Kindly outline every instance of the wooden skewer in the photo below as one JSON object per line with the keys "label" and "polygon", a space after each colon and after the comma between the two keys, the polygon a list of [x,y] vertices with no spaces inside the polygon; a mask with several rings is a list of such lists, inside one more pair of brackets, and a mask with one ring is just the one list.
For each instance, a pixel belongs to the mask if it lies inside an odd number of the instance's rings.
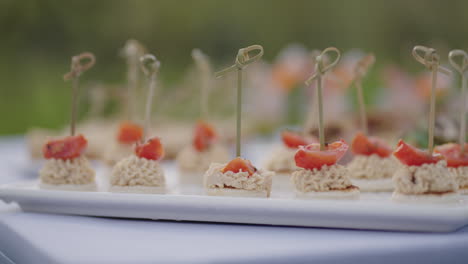
{"label": "wooden skewer", "polygon": [[359,107],[360,119],[360,125],[363,133],[368,134],[368,125],[366,111],[365,106],[363,89],[362,84],[362,80],[368,72],[370,67],[375,63],[375,57],[373,54],[369,54],[360,60],[357,64],[354,70],[355,76],[353,83],[354,83],[357,89],[357,94]]}
{"label": "wooden skewer", "polygon": [[[324,74],[332,68],[336,66],[340,59],[341,55],[340,51],[334,47],[329,47],[322,51],[316,58],[315,71],[314,75],[309,78],[305,83],[309,86],[315,79],[317,83],[318,114],[319,116],[319,135],[320,149],[321,151],[325,150],[325,135],[324,131],[323,110],[323,106],[322,83],[322,78]],[[336,57],[334,61],[327,65],[326,66],[323,59],[325,55],[330,52],[335,53]]]}
{"label": "wooden skewer", "polygon": [[139,82],[139,61],[140,57],[144,54],[145,49],[141,43],[133,39],[131,39],[126,42],[124,47],[122,51],[123,56],[126,58],[127,64],[127,90],[126,101],[125,118],[128,120],[133,120],[136,115],[136,109],[135,102],[136,92]]}
{"label": "wooden skewer", "polygon": [[146,105],[145,114],[144,129],[144,133],[143,142],[148,138],[148,134],[150,129],[151,117],[151,112],[153,100],[154,95],[156,87],[156,77],[160,67],[160,63],[154,55],[150,54],[144,54],[140,59],[141,68],[143,72],[147,75],[149,79]]}
{"label": "wooden skewer", "polygon": [[192,56],[199,70],[201,78],[200,89],[200,115],[202,119],[206,119],[208,115],[208,103],[209,91],[211,90],[212,82],[212,72],[211,65],[207,56],[198,49],[194,49],[192,52]]}
{"label": "wooden skewer", "polygon": [[[451,72],[447,69],[439,65],[439,56],[435,49],[422,46],[415,46],[413,49],[412,54],[417,61],[422,64],[427,68],[432,71],[432,79],[430,101],[430,110],[428,122],[428,152],[432,155],[434,147],[434,137],[435,115],[435,92],[437,81],[437,73],[440,72],[449,75]],[[424,54],[422,57],[420,54],[422,51]]]}
{"label": "wooden skewer", "polygon": [[[71,136],[75,136],[75,131],[77,111],[77,104],[79,93],[79,76],[84,72],[92,67],[95,63],[95,56],[89,52],[85,52],[78,55],[72,57],[71,62],[71,71],[64,75],[64,81],[72,80],[72,107],[71,111],[70,132]],[[83,64],[84,61],[88,61],[86,62]]]}
{"label": "wooden skewer", "polygon": [[[262,46],[258,45],[253,45],[248,47],[240,49],[237,54],[235,64],[214,74],[216,78],[218,78],[229,72],[233,71],[237,71],[238,75],[237,88],[237,109],[236,114],[237,118],[236,125],[236,156],[241,158],[241,124],[242,102],[242,70],[248,65],[258,60],[262,57],[264,52]],[[249,52],[257,52],[254,56],[250,56]]]}
{"label": "wooden skewer", "polygon": [[[460,113],[460,127],[459,142],[461,150],[460,149],[460,154],[463,155],[465,154],[466,130],[466,117],[467,107],[466,103],[467,99],[467,87],[466,89],[467,84],[467,80],[466,73],[468,70],[468,55],[465,51],[461,50],[452,50],[449,54],[448,58],[450,63],[454,69],[458,71],[461,75],[462,84],[461,95],[461,101],[462,101]],[[461,65],[457,64],[455,60],[456,57],[462,57]]]}

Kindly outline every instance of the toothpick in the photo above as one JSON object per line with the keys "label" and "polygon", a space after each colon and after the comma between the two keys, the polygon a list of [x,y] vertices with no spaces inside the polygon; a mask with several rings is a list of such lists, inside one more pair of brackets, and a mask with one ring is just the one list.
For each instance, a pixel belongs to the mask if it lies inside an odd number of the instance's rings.
{"label": "toothpick", "polygon": [[[303,136],[308,136],[313,128],[315,128],[315,126],[317,118],[318,110],[318,106],[317,108],[318,102],[317,95],[313,96],[312,95],[312,100],[309,100],[309,108],[305,123],[302,132]],[[314,65],[316,62],[316,57],[322,52],[319,50],[314,50],[309,54],[312,58]]]}
{"label": "toothpick", "polygon": [[200,115],[202,119],[206,119],[208,115],[208,94],[211,89],[212,81],[212,71],[210,63],[208,57],[204,54],[198,49],[194,49],[192,52],[192,56],[197,66],[200,73],[201,78],[200,87]]}
{"label": "toothpick", "polygon": [[362,84],[362,80],[367,73],[369,69],[375,62],[375,57],[373,54],[369,54],[360,60],[357,64],[354,70],[355,75],[354,82],[357,89],[357,93],[359,108],[360,118],[360,122],[361,128],[364,134],[368,134],[368,127],[366,111],[365,106],[363,89]]}
{"label": "toothpick", "polygon": [[[453,68],[458,71],[461,75],[462,84],[461,95],[461,99],[462,103],[460,113],[460,127],[459,142],[461,150],[460,149],[460,154],[463,155],[465,154],[466,129],[466,114],[467,108],[466,104],[467,98],[467,93],[466,89],[467,83],[466,73],[468,69],[468,55],[465,51],[461,50],[453,50],[448,54],[449,61]],[[462,59],[461,65],[455,62],[455,57],[459,57],[461,55]]]}
{"label": "toothpick", "polygon": [[[310,131],[311,131],[316,128],[317,124],[318,114],[318,100],[317,91],[316,93],[313,97],[313,102],[311,103],[309,99],[309,105],[312,104],[309,107],[308,115],[305,124],[303,128],[303,135],[306,136],[310,135]],[[339,85],[344,85],[344,84],[343,80],[332,74],[333,75],[328,75],[324,77],[338,84]],[[316,63],[316,57],[322,52],[319,50],[314,50],[311,52],[311,56],[314,64]],[[326,54],[323,57],[323,62],[328,64],[330,60]]]}
{"label": "toothpick", "polygon": [[126,58],[127,66],[127,92],[126,101],[127,107],[125,115],[127,120],[131,120],[135,117],[136,113],[135,100],[136,89],[138,85],[139,79],[139,69],[138,69],[140,57],[144,54],[144,47],[136,40],[131,39],[126,42],[124,47],[122,51],[123,56]]}
{"label": "toothpick", "polygon": [[[235,64],[225,69],[215,73],[215,77],[218,78],[229,72],[237,70],[238,75],[237,90],[237,109],[236,114],[237,118],[236,125],[236,156],[241,158],[241,123],[242,101],[242,71],[247,65],[252,63],[258,60],[262,57],[264,52],[262,46],[258,45],[253,45],[248,47],[240,49],[237,54]],[[252,51],[257,51],[258,53],[251,57],[248,53]]]}
{"label": "toothpick", "polygon": [[[320,149],[321,151],[325,150],[325,138],[323,116],[323,106],[322,83],[322,78],[324,74],[332,68],[336,66],[340,59],[341,55],[340,51],[334,47],[329,47],[322,51],[316,58],[315,68],[315,72],[313,76],[312,76],[306,81],[306,85],[310,85],[314,79],[317,83],[318,115],[319,113],[319,135]],[[336,57],[334,61],[327,65],[325,65],[324,60],[324,56],[331,52],[336,53]]]}
{"label": "toothpick", "polygon": [[[77,109],[77,103],[79,92],[79,76],[84,72],[90,68],[95,64],[95,57],[92,53],[88,52],[84,52],[76,56],[73,56],[71,62],[71,71],[64,75],[64,81],[72,80],[72,107],[71,111],[70,132],[71,136],[75,136],[75,132]],[[89,60],[83,64],[81,63],[86,60]]]}
{"label": "toothpick", "polygon": [[142,71],[149,77],[148,84],[148,91],[146,105],[145,114],[144,133],[143,142],[147,139],[150,128],[151,111],[152,107],[154,92],[155,94],[156,82],[156,78],[160,67],[160,63],[154,55],[150,54],[146,54],[139,58]]}
{"label": "toothpick", "polygon": [[[432,79],[430,101],[430,108],[428,128],[428,152],[432,155],[434,147],[434,137],[435,115],[435,98],[436,100],[435,92],[437,81],[437,71],[445,74],[450,75],[450,71],[447,69],[439,65],[439,56],[435,49],[422,46],[415,46],[413,49],[412,54],[417,61],[422,64],[427,68],[432,71]],[[424,58],[419,54],[420,52],[424,52]]]}

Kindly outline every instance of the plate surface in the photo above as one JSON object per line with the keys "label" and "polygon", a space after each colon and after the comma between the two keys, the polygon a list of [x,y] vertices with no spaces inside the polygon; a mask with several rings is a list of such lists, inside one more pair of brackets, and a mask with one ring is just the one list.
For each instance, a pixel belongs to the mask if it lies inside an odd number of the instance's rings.
{"label": "plate surface", "polygon": [[[468,196],[461,196],[459,202],[448,204],[404,204],[391,202],[391,193],[362,193],[359,200],[304,200],[296,199],[291,189],[284,185],[288,183],[283,179],[282,186],[274,186],[271,198],[214,197],[204,195],[201,187],[197,185],[186,185],[182,188],[178,187],[178,173],[173,163],[164,163],[170,193],[165,195],[152,194],[107,193],[107,181],[108,169],[100,166],[97,170],[98,192],[83,192],[39,189],[37,181],[21,182],[0,186],[0,199],[9,202],[17,202],[24,211],[112,217],[196,221],[276,225],[387,230],[445,232],[453,231],[468,224]],[[283,175],[277,175],[277,177],[287,177]]]}

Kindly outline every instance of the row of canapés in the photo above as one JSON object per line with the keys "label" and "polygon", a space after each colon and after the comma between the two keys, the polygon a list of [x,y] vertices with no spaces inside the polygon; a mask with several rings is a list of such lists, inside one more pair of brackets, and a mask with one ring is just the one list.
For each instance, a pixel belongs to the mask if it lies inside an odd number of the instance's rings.
{"label": "row of canap\u00e9s", "polygon": [[[468,159],[466,144],[449,144],[427,151],[419,150],[401,141],[394,151],[382,140],[370,137],[363,133],[358,133],[353,140],[352,149],[356,155],[354,160],[347,166],[336,164],[348,150],[348,145],[342,140],[325,145],[322,119],[321,76],[339,61],[340,53],[338,49],[332,47],[326,49],[316,57],[317,92],[319,103],[319,143],[306,132],[300,133],[285,131],[282,135],[284,147],[275,152],[265,168],[257,169],[247,160],[240,156],[240,116],[238,115],[237,132],[237,157],[226,163],[217,163],[228,160],[228,151],[216,141],[217,137],[214,127],[204,121],[199,121],[196,126],[193,142],[181,151],[178,158],[179,165],[183,170],[199,172],[206,170],[204,177],[204,186],[208,194],[217,195],[260,196],[269,197],[276,170],[290,173],[298,196],[305,197],[356,197],[359,193],[359,187],[352,184],[350,177],[357,179],[363,190],[384,191],[391,190],[391,177],[395,187],[394,198],[399,199],[409,199],[450,200],[456,198],[460,189],[467,187]],[[160,162],[165,152],[159,137],[147,138],[150,116],[146,115],[146,129],[130,122],[120,124],[116,147],[111,153],[117,157],[110,178],[111,191],[126,192],[165,192],[165,176]],[[50,141],[44,145],[43,152],[46,162],[40,173],[41,185],[46,188],[94,188],[94,172],[83,154],[88,141],[81,135],[74,136],[74,118],[72,118],[71,129],[71,136]],[[240,77],[243,66],[242,62],[257,59],[263,54],[263,48],[257,44],[240,50],[235,65],[227,69],[238,69]],[[415,56],[419,61],[433,70],[434,81],[439,61],[436,52],[426,47],[418,46],[414,48],[426,52],[425,57]],[[431,100],[431,112],[429,136],[431,147],[433,142],[434,106],[435,100]],[[326,66],[324,56],[329,52],[338,54],[334,62]],[[72,78],[78,78],[83,67],[72,68]],[[151,55],[141,56],[142,66],[145,58],[152,58],[152,65],[159,65],[155,57]],[[151,109],[151,95],[147,101],[147,109]],[[250,59],[249,51],[260,52]],[[238,113],[240,112],[241,97],[238,97]],[[149,84],[149,96],[154,86]],[[391,159],[392,151],[398,161]],[[437,82],[433,81],[433,91]],[[242,85],[238,82],[239,92]],[[158,70],[153,68],[153,75]],[[431,99],[435,98],[431,92]]]}
{"label": "row of canap\u00e9s", "polygon": [[[468,189],[468,157],[459,155],[460,149],[457,144],[448,144],[436,147],[434,155],[430,155],[425,151],[417,149],[401,141],[394,151],[382,140],[358,132],[351,145],[351,150],[355,155],[353,160],[345,166],[336,164],[348,150],[348,145],[342,140],[327,144],[325,150],[319,150],[319,144],[313,139],[291,131],[284,131],[282,135],[283,145],[275,152],[271,152],[271,157],[264,168],[257,169],[248,160],[238,157],[225,164],[228,159],[228,151],[221,145],[216,143],[216,133],[208,123],[199,121],[196,126],[193,144],[184,149],[182,156],[178,161],[182,177],[200,177],[205,169],[203,184],[208,194],[213,195],[270,197],[272,182],[279,177],[290,177],[298,197],[307,198],[357,198],[360,191],[391,191],[395,188],[394,195],[395,199],[412,200],[447,201],[456,199],[458,191],[466,194]],[[43,188],[88,190],[96,190],[94,172],[86,158],[82,155],[87,143],[83,134],[63,139],[49,141],[44,148],[44,157],[48,160],[40,172],[41,185]],[[132,153],[115,164],[110,175],[110,190],[115,192],[164,193],[166,184],[163,168],[160,163],[164,153],[164,149],[159,138],[151,138],[147,142],[134,144]],[[464,146],[468,152],[468,145]]]}

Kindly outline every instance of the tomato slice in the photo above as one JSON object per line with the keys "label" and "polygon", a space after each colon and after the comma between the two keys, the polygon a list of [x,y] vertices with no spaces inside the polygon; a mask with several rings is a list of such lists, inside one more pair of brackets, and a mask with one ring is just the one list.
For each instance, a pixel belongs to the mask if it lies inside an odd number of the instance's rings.
{"label": "tomato slice", "polygon": [[72,159],[78,157],[83,153],[87,146],[87,139],[82,135],[80,134],[76,136],[69,136],[62,139],[52,140],[46,143],[43,148],[43,154],[46,159],[60,159],[65,160]]}
{"label": "tomato slice", "polygon": [[196,123],[194,134],[193,145],[196,150],[200,152],[204,151],[207,149],[214,143],[217,138],[217,134],[213,126],[210,124],[201,120]]}
{"label": "tomato slice", "polygon": [[447,162],[447,166],[449,167],[453,167],[468,166],[468,143],[465,143],[465,152],[462,156],[461,152],[461,149],[459,144],[450,143],[435,147],[435,152],[442,154]]}
{"label": "tomato slice", "polygon": [[306,146],[300,146],[298,150],[295,155],[295,161],[297,166],[302,168],[311,170],[314,169],[320,169],[322,166],[327,165],[329,166],[335,164],[341,159],[348,149],[348,146],[344,140],[340,140],[326,145],[326,150],[320,152],[320,146],[317,142]]}
{"label": "tomato slice", "polygon": [[129,121],[126,121],[121,123],[119,129],[117,138],[120,143],[127,144],[131,144],[137,142],[141,140],[143,136],[143,129],[140,125],[133,123]]}
{"label": "tomato slice", "polygon": [[351,149],[354,154],[360,155],[364,155],[368,156],[373,154],[377,154],[379,156],[383,158],[390,156],[393,150],[382,140],[378,138],[374,137],[367,137],[363,132],[358,132],[352,142]]}
{"label": "tomato slice", "polygon": [[442,155],[436,153],[432,155],[425,151],[416,148],[406,143],[402,140],[400,140],[395,151],[394,150],[393,155],[402,163],[409,166],[420,166],[423,164],[427,164],[436,163],[443,159]]}
{"label": "tomato slice", "polygon": [[297,149],[300,146],[304,146],[308,145],[312,143],[316,143],[317,141],[310,138],[305,137],[299,133],[292,131],[290,131],[286,130],[281,133],[281,137],[284,144],[289,148]]}
{"label": "tomato slice", "polygon": [[222,173],[226,173],[228,171],[235,172],[233,173],[244,172],[248,172],[250,176],[254,174],[257,170],[252,164],[250,161],[239,157],[237,157],[229,162],[222,170]]}
{"label": "tomato slice", "polygon": [[138,157],[156,161],[161,159],[164,155],[164,149],[159,138],[155,137],[146,141],[146,143],[142,144],[138,144],[135,148],[135,153]]}

